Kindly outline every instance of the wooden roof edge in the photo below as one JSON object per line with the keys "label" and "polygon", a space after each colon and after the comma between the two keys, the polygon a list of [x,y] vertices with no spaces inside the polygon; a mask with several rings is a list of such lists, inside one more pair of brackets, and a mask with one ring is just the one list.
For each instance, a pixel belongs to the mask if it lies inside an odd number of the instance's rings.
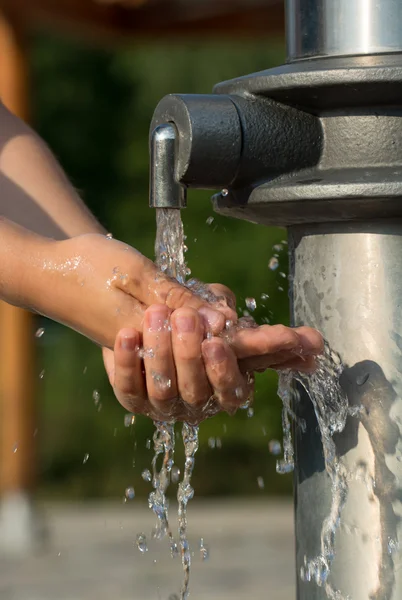
{"label": "wooden roof edge", "polygon": [[83,0],[33,0],[28,4],[25,0],[0,0],[0,5],[23,17],[27,26],[42,27],[74,34],[93,41],[113,43],[131,41],[139,41],[179,37],[183,39],[196,36],[218,37],[222,39],[267,37],[271,35],[281,36],[284,31],[284,12],[282,3],[266,6],[253,6],[245,10],[238,9],[228,14],[220,14],[195,20],[181,19],[177,11],[166,5],[155,11],[155,6],[147,5],[133,9],[127,9],[122,6],[83,2]]}

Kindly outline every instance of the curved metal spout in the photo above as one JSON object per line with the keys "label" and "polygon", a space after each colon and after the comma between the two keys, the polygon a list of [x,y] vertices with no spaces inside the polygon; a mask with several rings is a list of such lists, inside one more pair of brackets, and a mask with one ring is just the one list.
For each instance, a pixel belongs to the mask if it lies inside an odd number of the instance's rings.
{"label": "curved metal spout", "polygon": [[156,208],[175,208],[180,209],[186,207],[186,188],[177,181],[175,173],[176,167],[177,141],[178,134],[176,128],[171,122],[157,126],[154,130],[151,139],[150,182],[150,195],[149,202],[151,207]]}

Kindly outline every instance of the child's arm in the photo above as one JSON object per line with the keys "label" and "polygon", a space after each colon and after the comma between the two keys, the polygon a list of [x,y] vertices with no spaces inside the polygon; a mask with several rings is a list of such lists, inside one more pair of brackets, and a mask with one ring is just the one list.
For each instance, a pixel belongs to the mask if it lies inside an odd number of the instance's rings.
{"label": "child's arm", "polygon": [[0,214],[5,217],[23,226],[44,236],[59,239],[67,238],[87,233],[104,233],[104,230],[82,201],[45,143],[33,130],[20,119],[7,110],[0,100]]}

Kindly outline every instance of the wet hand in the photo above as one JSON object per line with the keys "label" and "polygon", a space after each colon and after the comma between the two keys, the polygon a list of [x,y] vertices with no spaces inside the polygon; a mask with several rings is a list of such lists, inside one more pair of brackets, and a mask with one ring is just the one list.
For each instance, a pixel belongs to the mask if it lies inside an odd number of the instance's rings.
{"label": "wet hand", "polygon": [[[322,351],[322,339],[319,333],[309,328],[292,329],[281,326],[266,326],[250,329],[239,329],[231,335],[230,341],[222,337],[205,338],[205,329],[197,311],[189,308],[184,308],[174,311],[169,320],[169,313],[164,306],[150,306],[145,313],[143,337],[133,329],[123,329],[116,339],[114,353],[104,349],[104,360],[111,384],[120,403],[130,412],[146,414],[157,420],[172,418],[197,422],[221,410],[231,413],[245,403],[252,394],[253,385],[249,372],[269,368],[311,371],[315,368],[315,356]],[[139,354],[138,349],[143,343],[143,350]]]}
{"label": "wet hand", "polygon": [[89,234],[57,242],[52,242],[50,251],[48,246],[38,261],[42,261],[46,282],[46,294],[43,293],[43,279],[32,284],[35,301],[30,305],[34,310],[65,324],[85,335],[100,345],[113,349],[117,333],[124,327],[130,327],[142,332],[145,309],[151,304],[162,304],[169,311],[185,306],[196,310],[206,329],[217,334],[224,328],[226,319],[236,319],[236,313],[222,297],[215,307],[188,289],[159,271],[155,264],[131,247],[123,243],[99,234]]}

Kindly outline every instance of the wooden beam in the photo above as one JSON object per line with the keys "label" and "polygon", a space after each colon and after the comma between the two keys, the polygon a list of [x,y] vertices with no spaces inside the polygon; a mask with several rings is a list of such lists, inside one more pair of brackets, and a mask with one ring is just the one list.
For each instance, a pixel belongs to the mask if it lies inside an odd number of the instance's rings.
{"label": "wooden beam", "polygon": [[[0,493],[4,495],[17,492],[31,492],[36,482],[37,460],[34,434],[36,426],[36,379],[34,371],[35,357],[35,341],[33,325],[33,315],[0,301]],[[29,114],[28,103],[28,79],[24,27],[15,13],[0,13],[0,96],[7,107],[21,117],[27,119]]]}
{"label": "wooden beam", "polygon": [[0,5],[10,6],[24,14],[30,25],[62,30],[102,42],[152,39],[191,38],[195,36],[226,38],[262,38],[268,41],[268,37],[282,37],[284,30],[284,13],[283,2],[279,0],[267,0],[263,3],[240,4],[236,3],[226,3],[220,8],[191,10],[181,3],[162,1],[158,3],[148,2],[136,7],[130,8],[125,5],[95,2],[90,0],[24,0],[0,0]]}

